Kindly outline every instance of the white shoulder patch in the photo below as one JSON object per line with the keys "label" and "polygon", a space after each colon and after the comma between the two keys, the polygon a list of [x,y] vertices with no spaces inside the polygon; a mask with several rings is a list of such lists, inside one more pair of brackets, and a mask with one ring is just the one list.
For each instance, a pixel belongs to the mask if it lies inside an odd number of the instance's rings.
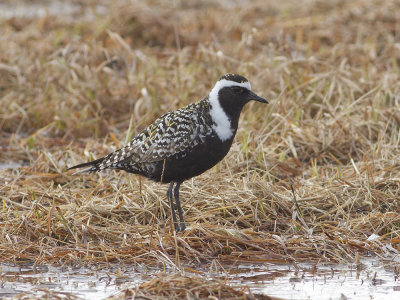
{"label": "white shoulder patch", "polygon": [[240,83],[233,81],[222,79],[217,82],[214,87],[211,91],[209,95],[209,99],[211,106],[210,112],[213,122],[217,125],[213,125],[213,129],[214,129],[218,136],[223,142],[232,137],[233,133],[231,126],[231,122],[229,118],[221,106],[219,100],[219,91],[224,88],[234,86],[244,87],[251,91],[251,86],[248,81]]}

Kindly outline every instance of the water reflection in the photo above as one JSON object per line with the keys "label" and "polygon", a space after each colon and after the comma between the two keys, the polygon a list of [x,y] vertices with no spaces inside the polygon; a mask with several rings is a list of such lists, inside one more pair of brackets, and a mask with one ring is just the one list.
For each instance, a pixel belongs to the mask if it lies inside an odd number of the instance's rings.
{"label": "water reflection", "polygon": [[[359,266],[340,264],[335,265],[319,264],[314,265],[306,264],[281,265],[267,264],[228,266],[222,268],[216,273],[198,269],[201,274],[194,275],[210,278],[212,277],[228,279],[227,283],[240,289],[246,284],[254,294],[263,294],[288,299],[383,299],[400,299],[400,286],[397,282],[398,276],[395,269],[374,258],[362,259]],[[172,273],[177,270],[167,270],[162,267],[158,268],[152,268],[145,266],[116,265],[105,267],[94,266],[85,268],[24,265],[13,265],[1,264],[1,276],[0,297],[13,297],[19,294],[29,295],[52,292],[54,296],[58,293],[88,299],[98,299],[117,294],[124,288],[135,286],[165,272]],[[194,276],[191,272],[186,274]]]}

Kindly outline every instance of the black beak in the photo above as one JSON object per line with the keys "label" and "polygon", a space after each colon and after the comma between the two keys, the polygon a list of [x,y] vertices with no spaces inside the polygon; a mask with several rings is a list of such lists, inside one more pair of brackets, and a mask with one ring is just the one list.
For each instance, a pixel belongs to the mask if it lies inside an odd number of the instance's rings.
{"label": "black beak", "polygon": [[254,93],[255,92],[250,91],[247,97],[247,99],[248,101],[253,100],[263,103],[268,104],[269,102],[265,99],[261,97]]}

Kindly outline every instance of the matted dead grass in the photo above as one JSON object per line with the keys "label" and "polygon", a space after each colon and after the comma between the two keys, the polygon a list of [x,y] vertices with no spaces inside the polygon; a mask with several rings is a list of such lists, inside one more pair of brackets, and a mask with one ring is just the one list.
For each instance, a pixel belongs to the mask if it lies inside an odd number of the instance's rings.
{"label": "matted dead grass", "polygon": [[[220,2],[178,2],[173,7],[166,1],[141,1],[137,3],[103,3],[100,9],[94,1],[89,8],[77,1],[78,10],[72,15],[9,19],[1,21],[0,54],[0,164],[20,164],[19,168],[1,169],[0,256],[1,261],[32,261],[36,263],[64,263],[85,264],[111,262],[142,263],[187,269],[216,260],[222,265],[248,262],[355,261],[357,256],[373,254],[392,259],[399,252],[400,130],[400,27],[396,13],[400,8],[396,1],[285,1]],[[102,156],[122,145],[159,115],[202,98],[221,75],[228,72],[240,73],[248,78],[257,93],[271,100],[268,107],[255,104],[248,105],[241,117],[240,128],[230,153],[217,167],[198,177],[184,183],[181,192],[188,230],[175,236],[172,230],[168,203],[165,196],[166,187],[122,172],[104,172],[99,174],[72,176],[66,167]]]}

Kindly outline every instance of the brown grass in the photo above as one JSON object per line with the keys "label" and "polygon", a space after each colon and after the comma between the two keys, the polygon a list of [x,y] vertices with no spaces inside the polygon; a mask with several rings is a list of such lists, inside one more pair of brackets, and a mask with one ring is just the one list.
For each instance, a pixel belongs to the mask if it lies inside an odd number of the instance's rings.
{"label": "brown grass", "polygon": [[[246,262],[354,261],[357,253],[379,255],[390,259],[399,251],[400,139],[400,51],[399,4],[395,1],[260,1],[233,5],[229,2],[177,1],[174,7],[169,2],[149,0],[134,4],[104,2],[105,9],[88,18],[84,14],[97,8],[94,1],[90,7],[82,7],[72,16],[50,16],[31,18],[14,18],[1,21],[0,56],[0,163],[19,163],[22,167],[0,170],[0,197],[2,204],[0,219],[0,257],[2,261],[32,261],[38,264],[67,262],[82,264],[110,262],[143,263],[182,269],[217,260],[222,264],[238,264]],[[268,107],[255,103],[247,106],[241,118],[240,129],[229,155],[216,167],[201,176],[185,182],[181,191],[188,230],[175,236],[172,229],[169,208],[165,195],[166,187],[122,172],[104,172],[100,174],[72,176],[66,167],[102,156],[122,145],[159,115],[204,97],[219,76],[228,72],[240,73],[249,78],[255,91],[272,101]],[[380,235],[378,240],[367,241],[372,234]]]}

